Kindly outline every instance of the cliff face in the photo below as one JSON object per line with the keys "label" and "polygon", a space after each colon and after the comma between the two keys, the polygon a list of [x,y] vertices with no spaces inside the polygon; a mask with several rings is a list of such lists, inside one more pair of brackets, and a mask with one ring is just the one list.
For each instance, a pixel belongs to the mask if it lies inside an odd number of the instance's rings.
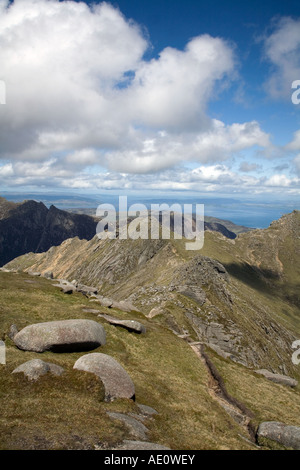
{"label": "cliff face", "polygon": [[48,209],[43,203],[39,203],[32,200],[21,203],[11,203],[0,197],[0,267],[16,257],[29,252],[41,252],[46,251],[52,246],[56,246],[60,244],[68,238],[77,237],[81,239],[90,239],[96,234],[96,223],[92,217],[85,215],[71,214],[65,211],[60,210],[52,206]]}

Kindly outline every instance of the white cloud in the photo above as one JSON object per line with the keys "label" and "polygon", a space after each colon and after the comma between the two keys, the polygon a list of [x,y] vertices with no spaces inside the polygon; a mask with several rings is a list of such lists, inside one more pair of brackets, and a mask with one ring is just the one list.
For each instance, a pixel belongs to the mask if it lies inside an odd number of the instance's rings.
{"label": "white cloud", "polygon": [[[91,7],[82,2],[50,0],[0,0],[0,49],[1,79],[6,82],[6,105],[0,108],[0,158],[4,163],[0,170],[2,181],[13,185],[49,185],[72,188],[138,188],[197,189],[200,182],[208,192],[218,184],[238,188],[238,184],[250,187],[260,180],[247,175],[242,177],[225,166],[224,162],[248,149],[271,148],[270,136],[262,130],[258,121],[227,124],[208,115],[207,106],[236,75],[235,48],[224,39],[203,35],[191,39],[183,50],[167,47],[155,58],[147,62],[143,55],[150,45],[139,26],[124,17],[119,10],[107,2]],[[277,42],[269,38],[268,48],[270,60],[282,65],[280,53],[276,54]],[[186,162],[195,162],[200,165],[197,171],[181,170]],[[95,176],[98,167],[105,168],[105,173]]]}
{"label": "white cloud", "polygon": [[288,178],[286,175],[282,174],[274,174],[276,175],[272,175],[266,182],[265,185],[268,186],[280,187],[283,188],[292,186],[296,184],[300,185],[299,184],[299,178]]}
{"label": "white cloud", "polygon": [[17,158],[20,151],[28,158],[39,151],[48,153],[56,150],[90,145],[118,145],[118,141],[127,130],[120,115],[117,102],[115,87],[127,71],[136,69],[148,45],[139,28],[132,22],[125,19],[119,11],[107,3],[103,3],[90,9],[86,4],[53,0],[17,0],[11,5],[1,0],[2,12],[0,16],[0,50],[1,78],[6,82],[7,96],[7,104],[0,116],[0,135],[2,146],[9,156]]}
{"label": "white cloud", "polygon": [[283,17],[278,21],[272,34],[265,39],[265,51],[266,57],[274,67],[270,77],[266,84],[266,88],[270,95],[276,98],[281,97],[287,97],[291,100],[291,87],[294,80],[299,79],[300,73],[300,19],[294,19],[290,17]]}
{"label": "white cloud", "polygon": [[158,59],[154,59],[149,62],[143,62],[137,71],[129,98],[136,107],[139,121],[154,128],[173,129],[179,130],[201,128],[207,124],[207,118],[205,114],[206,105],[210,97],[218,94],[217,80],[225,79],[227,74],[234,71],[234,56],[231,47],[223,40],[206,35],[202,35],[191,40],[183,51],[168,47],[161,52]]}

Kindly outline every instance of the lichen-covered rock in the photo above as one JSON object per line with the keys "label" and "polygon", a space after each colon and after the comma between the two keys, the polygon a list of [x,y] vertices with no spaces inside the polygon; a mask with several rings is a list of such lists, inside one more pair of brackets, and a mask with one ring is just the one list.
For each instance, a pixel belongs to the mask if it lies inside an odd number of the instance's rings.
{"label": "lichen-covered rock", "polygon": [[20,349],[29,351],[42,352],[49,350],[56,352],[89,351],[105,344],[106,340],[105,330],[102,325],[92,320],[80,319],[73,319],[69,320],[55,321],[29,325],[16,334],[13,339],[17,347]]}
{"label": "lichen-covered rock", "polygon": [[112,357],[108,355],[100,353],[91,353],[83,356],[76,361],[74,365],[74,369],[82,370],[87,372],[91,372],[99,377],[103,383],[105,390],[105,398],[107,401],[116,399],[117,398],[124,398],[135,399],[135,387],[130,377],[123,367]]}
{"label": "lichen-covered rock", "polygon": [[300,426],[295,426],[287,425],[283,423],[269,421],[271,422],[264,422],[260,424],[258,429],[257,436],[259,444],[264,444],[266,439],[272,441],[274,441],[287,448],[291,448],[296,450],[300,450]]}
{"label": "lichen-covered rock", "polygon": [[108,413],[108,414],[112,419],[122,421],[128,429],[134,438],[136,438],[140,440],[146,440],[146,438],[148,430],[146,426],[142,423],[133,417],[123,413],[109,412]]}
{"label": "lichen-covered rock", "polygon": [[39,379],[39,377],[43,376],[49,372],[54,375],[58,376],[63,374],[64,370],[63,368],[55,364],[45,362],[39,359],[34,359],[26,362],[22,364],[15,369],[14,369],[12,373],[22,373],[31,381],[35,381]]}

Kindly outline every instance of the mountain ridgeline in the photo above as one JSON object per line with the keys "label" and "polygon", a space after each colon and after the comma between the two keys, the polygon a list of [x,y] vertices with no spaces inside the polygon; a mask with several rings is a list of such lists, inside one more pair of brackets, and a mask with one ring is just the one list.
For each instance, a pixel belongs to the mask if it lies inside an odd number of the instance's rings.
{"label": "mountain ridgeline", "polygon": [[[88,240],[92,239],[96,233],[97,220],[94,216],[82,213],[76,213],[59,209],[52,205],[48,208],[41,202],[37,202],[33,200],[26,200],[21,203],[14,203],[0,197],[0,267],[17,257],[29,252],[38,253],[47,251],[50,247],[60,245],[64,240],[75,237]],[[229,230],[225,225],[229,222],[209,218],[209,221],[205,221],[205,230],[211,230],[219,232],[229,238],[234,239],[239,231],[247,231],[247,227],[242,227],[231,224]],[[172,228],[172,215],[171,217],[171,230]],[[96,214],[96,208],[93,213]],[[236,226],[237,232],[234,232]]]}

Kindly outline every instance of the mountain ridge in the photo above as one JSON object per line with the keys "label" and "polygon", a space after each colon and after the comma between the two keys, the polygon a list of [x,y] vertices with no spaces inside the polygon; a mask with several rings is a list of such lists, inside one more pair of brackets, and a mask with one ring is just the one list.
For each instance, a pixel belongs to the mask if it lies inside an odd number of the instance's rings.
{"label": "mountain ridge", "polygon": [[296,262],[290,267],[291,260],[296,259],[299,253],[299,241],[300,213],[296,211],[274,222],[269,228],[251,231],[240,235],[233,241],[216,232],[205,231],[204,249],[196,253],[184,250],[184,240],[99,240],[96,235],[92,240],[67,239],[60,245],[40,254],[28,254],[8,264],[6,268],[45,273],[51,271],[55,277],[95,286],[102,296],[131,302],[146,316],[158,308],[157,321],[182,334],[186,328],[195,339],[202,341],[225,356],[250,367],[265,367],[275,372],[295,371],[290,359],[291,344],[300,334],[298,299],[300,274]]}

